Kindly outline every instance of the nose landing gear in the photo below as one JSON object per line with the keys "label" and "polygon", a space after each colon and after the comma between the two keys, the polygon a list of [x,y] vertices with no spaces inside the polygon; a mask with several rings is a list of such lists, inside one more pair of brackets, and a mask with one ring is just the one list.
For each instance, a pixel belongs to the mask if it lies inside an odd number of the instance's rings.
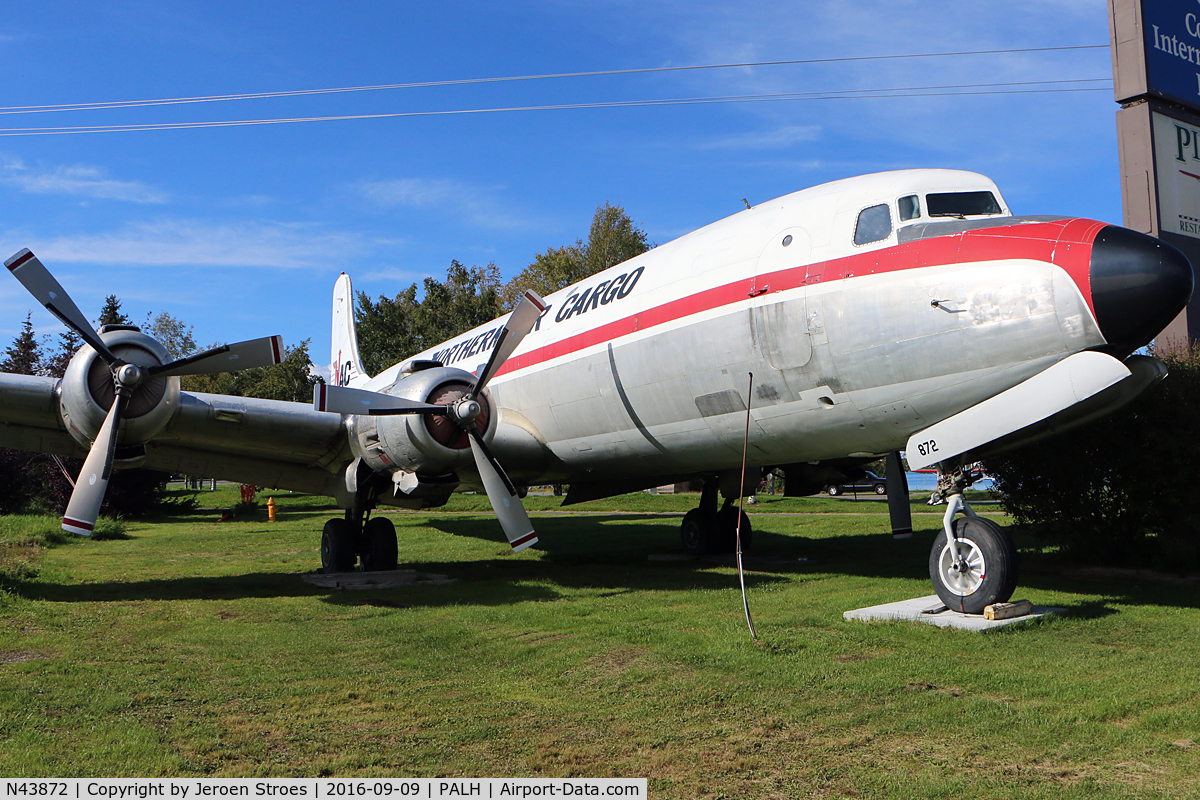
{"label": "nose landing gear", "polygon": [[[938,536],[933,543],[929,559],[929,574],[939,599],[950,609],[969,614],[981,614],[987,605],[1009,601],[1015,589],[1018,575],[1018,562],[1016,548],[1008,532],[992,521],[978,516],[966,501],[963,493],[972,476],[972,472],[958,468],[939,477],[939,490],[946,498],[948,505],[943,522],[944,536]],[[967,515],[959,519],[954,518],[960,511]]]}

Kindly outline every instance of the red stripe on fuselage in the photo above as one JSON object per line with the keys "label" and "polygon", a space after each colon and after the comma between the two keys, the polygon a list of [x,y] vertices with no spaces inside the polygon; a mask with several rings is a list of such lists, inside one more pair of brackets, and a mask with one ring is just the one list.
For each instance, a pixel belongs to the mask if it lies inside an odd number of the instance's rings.
{"label": "red stripe on fuselage", "polygon": [[771,293],[846,278],[929,267],[1008,259],[1025,259],[1052,263],[1064,269],[1078,287],[1094,317],[1090,286],[1090,256],[1095,235],[1108,224],[1087,219],[1067,219],[1050,222],[1026,223],[972,230],[910,242],[886,248],[763,274],[716,287],[653,307],[508,359],[496,376],[526,368],[637,332],[726,305],[742,302],[755,294],[757,286],[770,287]]}

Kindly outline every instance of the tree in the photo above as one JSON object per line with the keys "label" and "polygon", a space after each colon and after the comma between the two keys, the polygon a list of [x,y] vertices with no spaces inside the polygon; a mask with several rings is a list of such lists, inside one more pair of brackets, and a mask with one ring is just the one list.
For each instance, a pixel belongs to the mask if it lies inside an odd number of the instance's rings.
{"label": "tree", "polygon": [[119,324],[128,325],[132,321],[121,310],[122,305],[120,300],[114,295],[108,295],[105,299],[105,303],[101,311],[99,319],[97,323],[98,328],[111,324]]}
{"label": "tree", "polygon": [[589,232],[586,253],[587,274],[591,275],[636,257],[651,249],[644,231],[633,222],[621,206],[613,206],[606,202],[596,210]]}
{"label": "tree", "polygon": [[535,255],[534,261],[503,288],[500,298],[505,308],[514,308],[524,291],[532,290],[544,296],[625,261],[635,258],[653,247],[647,240],[645,232],[631,220],[623,207],[606,203],[595,210],[586,243],[580,239],[573,245],[549,249],[545,252]]}
{"label": "tree", "polygon": [[311,371],[311,362],[308,351],[309,339],[293,347],[284,347],[284,358],[281,363],[270,367],[264,367],[211,375],[182,376],[182,387],[185,391],[261,398],[311,404],[313,387],[319,380]]}
{"label": "tree", "polygon": [[0,364],[0,371],[19,374],[30,375],[38,374],[43,365],[44,354],[33,329],[30,312],[22,325],[22,330],[14,340],[12,345],[5,350],[5,358]]}
{"label": "tree", "polygon": [[194,337],[194,329],[166,312],[162,312],[152,317],[149,313],[141,327],[143,331],[157,340],[165,347],[173,360],[195,353],[198,349]]}
{"label": "tree", "polygon": [[363,292],[359,292],[355,311],[357,334],[364,367],[369,374],[377,374],[387,367],[467,330],[490,321],[504,312],[498,295],[501,287],[498,269],[494,263],[467,268],[455,259],[449,267],[444,283],[428,277],[424,280],[423,295],[418,301],[418,287],[414,283],[391,299],[381,296],[374,302]]}
{"label": "tree", "polygon": [[83,340],[71,329],[67,329],[59,333],[59,349],[46,358],[44,364],[44,372],[51,377],[62,378],[75,353],[83,344]]}

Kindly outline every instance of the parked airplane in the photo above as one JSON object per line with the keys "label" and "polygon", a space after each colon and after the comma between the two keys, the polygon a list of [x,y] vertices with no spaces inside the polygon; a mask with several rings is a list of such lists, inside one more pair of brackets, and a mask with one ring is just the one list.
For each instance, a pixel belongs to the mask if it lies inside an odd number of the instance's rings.
{"label": "parked airplane", "polygon": [[[371,378],[358,357],[350,279],[341,275],[334,289],[332,384],[316,387],[314,406],[180,391],[177,375],[272,363],[279,358],[276,336],[173,362],[159,343],[127,325],[95,332],[36,258],[24,250],[5,263],[35,297],[86,340],[63,379],[0,375],[0,446],[87,457],[63,523],[66,530],[86,534],[97,517],[110,467],[137,465],[323,494],[336,498],[346,515],[325,524],[321,553],[325,570],[395,568],[398,548],[391,521],[369,513],[379,504],[416,508],[439,507],[454,490],[484,489],[514,550],[536,543],[518,488],[534,484],[569,483],[568,504],[688,479],[704,480],[700,504],[682,520],[682,546],[693,553],[729,547],[740,516],[732,502],[767,468],[783,468],[791,496],[862,476],[862,465],[887,454],[891,480],[903,479],[898,452],[903,448],[913,469],[937,465],[949,502],[943,530],[929,554],[931,580],[946,605],[973,613],[1011,596],[1017,579],[1016,552],[1006,531],[974,514],[963,498],[965,464],[1121,408],[1166,374],[1159,360],[1135,354],[1185,306],[1193,289],[1192,267],[1176,248],[1125,228],[1078,218],[1013,216],[994,183],[979,174],[948,170],[905,170],[851,178],[811,188],[739,212],[544,298],[527,293],[513,313],[442,343]],[[908,529],[907,503],[893,504],[893,529]],[[749,479],[742,472],[743,437],[748,437]],[[897,482],[888,495],[907,494]]]}

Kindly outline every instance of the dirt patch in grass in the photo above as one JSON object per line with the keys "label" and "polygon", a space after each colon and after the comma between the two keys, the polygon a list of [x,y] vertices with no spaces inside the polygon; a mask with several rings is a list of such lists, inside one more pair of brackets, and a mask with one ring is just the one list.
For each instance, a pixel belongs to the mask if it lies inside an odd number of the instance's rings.
{"label": "dirt patch in grass", "polygon": [[47,656],[32,650],[16,650],[14,651],[0,652],[0,664],[9,664],[20,663],[37,660],[45,659]]}

